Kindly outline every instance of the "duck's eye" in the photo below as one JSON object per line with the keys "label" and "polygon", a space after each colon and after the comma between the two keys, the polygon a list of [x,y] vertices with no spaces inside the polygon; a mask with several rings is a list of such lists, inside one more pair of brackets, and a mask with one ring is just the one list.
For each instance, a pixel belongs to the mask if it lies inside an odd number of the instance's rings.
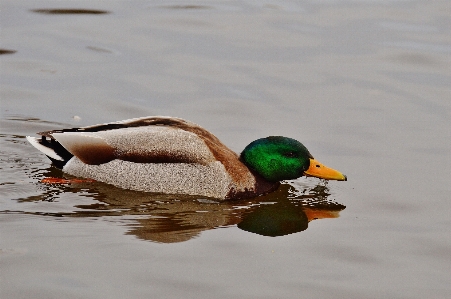
{"label": "duck's eye", "polygon": [[284,153],[285,158],[286,157],[291,157],[289,158],[296,157],[296,154],[293,152],[288,152]]}

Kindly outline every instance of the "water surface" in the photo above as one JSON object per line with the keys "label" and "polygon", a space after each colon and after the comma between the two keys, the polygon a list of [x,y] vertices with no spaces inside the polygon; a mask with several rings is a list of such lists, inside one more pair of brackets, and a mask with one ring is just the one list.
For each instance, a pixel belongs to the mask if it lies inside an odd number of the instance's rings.
{"label": "water surface", "polygon": [[[0,213],[0,298],[10,298],[272,298],[448,298],[451,293],[450,228],[451,128],[450,124],[451,74],[450,1],[221,1],[132,1],[107,2],[103,1],[6,1],[2,2],[1,16]],[[169,115],[184,118],[205,127],[238,153],[254,139],[272,135],[282,135],[301,140],[318,160],[347,174],[349,181],[327,183],[312,178],[286,182],[274,194],[246,201],[219,203],[206,198],[152,195],[124,190],[99,183],[60,186],[40,184],[42,177],[64,177],[44,156],[27,144],[24,136],[47,130],[95,124],[148,115]]]}

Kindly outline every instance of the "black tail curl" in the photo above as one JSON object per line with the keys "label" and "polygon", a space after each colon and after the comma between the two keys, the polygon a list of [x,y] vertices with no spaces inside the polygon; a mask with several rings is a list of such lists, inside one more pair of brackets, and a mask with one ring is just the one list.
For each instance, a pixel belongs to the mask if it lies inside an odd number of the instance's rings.
{"label": "black tail curl", "polygon": [[59,156],[63,159],[63,161],[55,159],[51,157],[47,156],[52,162],[52,164],[56,167],[60,169],[62,169],[65,165],[73,156],[70,152],[65,149],[59,142],[52,138],[48,138],[44,136],[42,136],[40,140],[38,142],[42,145],[52,150]]}

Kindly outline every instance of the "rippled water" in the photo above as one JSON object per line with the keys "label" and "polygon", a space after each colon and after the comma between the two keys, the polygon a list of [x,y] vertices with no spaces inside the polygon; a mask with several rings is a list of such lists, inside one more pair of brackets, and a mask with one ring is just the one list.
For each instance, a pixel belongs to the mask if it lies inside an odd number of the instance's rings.
{"label": "rippled water", "polygon": [[[450,89],[451,75],[451,4],[447,1],[200,1],[136,1],[130,2],[4,1],[0,13],[1,36],[0,195],[0,298],[144,298],[448,298],[451,293],[449,274],[451,163]],[[51,166],[48,160],[27,143],[24,136],[47,130],[93,124],[149,115],[172,115],[196,122],[212,132],[238,153],[252,140],[271,135],[283,135],[301,140],[318,160],[347,174],[348,182],[323,182],[312,177],[285,182],[277,192],[251,200],[220,203],[207,198],[154,195],[124,190],[100,183],[49,185],[39,182],[46,177],[66,177]]]}

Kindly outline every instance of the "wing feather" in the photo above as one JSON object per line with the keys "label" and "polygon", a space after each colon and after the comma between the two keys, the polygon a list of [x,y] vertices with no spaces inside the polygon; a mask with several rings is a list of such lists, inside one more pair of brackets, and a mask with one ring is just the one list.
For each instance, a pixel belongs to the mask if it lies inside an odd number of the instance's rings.
{"label": "wing feather", "polygon": [[52,133],[52,137],[71,153],[82,161],[87,164],[96,165],[105,163],[117,159],[139,163],[196,163],[205,165],[216,160],[215,158],[203,140],[193,133],[183,130],[171,127],[163,126],[141,126],[94,132],[72,132]]}
{"label": "wing feather", "polygon": [[66,132],[64,133],[53,133],[52,136],[68,151],[86,164],[95,165],[106,163],[115,159],[115,149],[110,145],[102,137],[87,133],[73,132]]}

